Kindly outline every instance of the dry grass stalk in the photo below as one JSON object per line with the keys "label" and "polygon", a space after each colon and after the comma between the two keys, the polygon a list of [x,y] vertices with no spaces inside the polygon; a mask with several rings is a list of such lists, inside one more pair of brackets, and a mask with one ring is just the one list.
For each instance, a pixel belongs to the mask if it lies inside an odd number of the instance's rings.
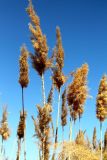
{"label": "dry grass stalk", "polygon": [[51,117],[52,108],[51,108],[50,104],[46,104],[46,105],[42,107],[38,105],[37,106],[38,112],[38,116],[36,120],[32,117],[34,122],[35,128],[35,136],[37,136],[38,140],[39,138],[42,154],[42,156],[43,160],[47,160],[49,159],[49,155],[50,141],[50,125],[49,127],[52,118]]}
{"label": "dry grass stalk", "polygon": [[[51,105],[52,107],[53,97],[54,87],[53,83],[52,85],[47,99],[47,103]],[[53,137],[54,135],[54,130],[53,119],[51,122],[52,131]]]}
{"label": "dry grass stalk", "polygon": [[40,25],[40,21],[39,18],[34,10],[33,6],[31,2],[31,0],[27,9],[27,12],[31,20],[31,22],[29,26],[30,31],[32,35],[31,40],[33,47],[35,51],[35,54],[30,53],[30,55],[32,63],[33,68],[36,70],[41,77],[42,81],[42,89],[43,101],[43,105],[45,105],[46,98],[45,97],[45,93],[44,76],[44,72],[52,66],[53,60],[53,54],[52,56],[49,60],[48,55],[48,49],[46,37],[47,36],[43,35]]}
{"label": "dry grass stalk", "polygon": [[95,126],[93,133],[93,138],[92,142],[93,146],[93,149],[96,150],[97,146],[96,137],[97,139],[96,132],[96,128]]}
{"label": "dry grass stalk", "polygon": [[107,118],[107,76],[105,75],[104,75],[101,80],[100,82],[99,89],[96,101],[96,117],[99,119],[100,123],[100,136],[101,150],[101,154],[100,159],[102,160],[103,159],[102,150],[102,125],[103,121]]}
{"label": "dry grass stalk", "polygon": [[[8,126],[8,122],[7,115],[8,117],[7,107],[3,107],[3,110],[1,123],[0,130],[0,134],[2,138],[1,152],[1,156],[3,153],[3,149],[5,151],[4,147],[3,146],[3,142],[7,140],[10,136],[10,130]],[[4,156],[4,155],[3,154],[3,156]]]}
{"label": "dry grass stalk", "polygon": [[64,53],[62,45],[60,30],[58,27],[56,30],[56,35],[57,41],[55,49],[56,64],[55,67],[53,69],[53,74],[52,79],[53,83],[56,88],[56,90],[57,88],[59,93],[58,100],[58,108],[57,115],[56,124],[55,139],[55,143],[57,143],[58,135],[58,127],[60,112],[60,94],[62,85],[64,85],[64,83],[65,83],[67,79],[62,72],[62,68],[64,65]]}

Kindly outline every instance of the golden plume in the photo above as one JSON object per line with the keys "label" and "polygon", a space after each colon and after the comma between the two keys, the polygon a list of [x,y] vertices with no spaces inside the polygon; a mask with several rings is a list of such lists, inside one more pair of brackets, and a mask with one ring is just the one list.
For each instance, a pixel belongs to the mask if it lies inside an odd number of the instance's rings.
{"label": "golden plume", "polygon": [[46,37],[47,36],[43,35],[40,25],[40,21],[39,18],[34,10],[32,3],[30,1],[28,8],[27,7],[27,12],[31,20],[31,22],[29,26],[30,31],[32,34],[31,40],[33,47],[35,51],[35,54],[30,53],[31,61],[32,59],[32,64],[33,68],[37,71],[40,76],[42,76],[42,75],[45,71],[47,69],[51,67],[53,59],[51,57],[49,60],[48,55],[48,49]]}
{"label": "golden plume", "polygon": [[77,112],[80,118],[81,114],[82,116],[83,111],[83,107],[88,94],[87,83],[88,66],[87,64],[83,64],[85,65],[82,65],[82,67],[77,69],[75,73],[73,75],[73,82],[68,86],[68,90],[67,97],[68,105],[72,107],[73,109],[73,111]]}
{"label": "golden plume", "polygon": [[27,63],[28,57],[28,52],[25,46],[22,46],[21,49],[21,55],[19,60],[20,70],[19,82],[22,88],[27,87],[28,83],[29,83],[28,70],[28,61]]}
{"label": "golden plume", "polygon": [[42,152],[42,156],[44,160],[48,160],[49,159],[49,155],[50,139],[50,127],[49,125],[52,119],[51,116],[51,114],[50,114],[52,110],[52,108],[50,104],[44,104],[46,105],[42,107],[39,105],[37,105],[38,112],[38,116],[36,120],[35,120],[33,116],[32,118],[34,122],[35,130],[35,136],[37,136],[37,137],[40,141],[41,144],[40,144]]}
{"label": "golden plume", "polygon": [[8,122],[7,117],[8,113],[7,112],[7,107],[3,107],[3,111],[1,124],[0,131],[0,135],[2,136],[2,140],[7,140],[9,138],[10,134],[10,130],[8,126]]}
{"label": "golden plume", "polygon": [[17,132],[18,139],[22,140],[20,139],[24,138],[24,133],[26,126],[26,118],[27,114],[28,113],[24,112],[24,116],[23,117],[23,112],[21,110],[20,115],[20,119],[18,127]]}
{"label": "golden plume", "polygon": [[96,111],[96,115],[100,122],[103,122],[107,117],[107,76],[105,75],[104,75],[101,80],[99,87],[99,89],[96,101],[97,101],[96,104],[96,108],[97,106]]}

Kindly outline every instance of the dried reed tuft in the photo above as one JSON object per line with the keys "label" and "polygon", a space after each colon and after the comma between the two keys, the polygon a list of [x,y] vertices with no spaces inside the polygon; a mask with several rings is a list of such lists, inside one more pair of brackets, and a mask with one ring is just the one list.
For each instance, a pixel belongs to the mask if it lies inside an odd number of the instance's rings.
{"label": "dried reed tuft", "polygon": [[28,70],[28,61],[27,63],[28,57],[28,52],[25,46],[22,46],[21,51],[21,55],[19,61],[20,67],[20,71],[19,82],[22,88],[27,87],[28,83],[29,83]]}
{"label": "dried reed tuft", "polygon": [[57,26],[56,31],[57,42],[56,47],[56,64],[60,70],[61,71],[64,65],[64,50],[63,49],[61,35],[59,26],[58,28]]}
{"label": "dried reed tuft", "polygon": [[73,77],[73,81],[68,87],[68,91],[67,95],[68,105],[72,107],[72,109],[70,109],[78,113],[78,115],[80,118],[83,112],[83,106],[87,97],[88,93],[87,86],[87,78],[88,70],[88,66],[89,65],[85,64],[83,65],[82,66],[82,67],[77,69],[75,73],[73,75],[74,79]]}
{"label": "dried reed tuft", "polygon": [[20,140],[24,138],[24,133],[26,126],[26,118],[27,114],[28,113],[24,112],[24,116],[23,117],[23,112],[21,110],[20,115],[20,119],[17,131],[18,140],[19,138]]}
{"label": "dried reed tuft", "polygon": [[35,50],[35,54],[30,53],[30,55],[32,62],[33,68],[37,71],[40,76],[44,73],[46,69],[50,68],[52,64],[52,58],[48,59],[48,48],[47,43],[46,36],[42,34],[42,31],[40,25],[40,20],[35,11],[34,10],[32,3],[29,3],[29,5],[27,9],[27,12],[30,18],[32,23],[30,23],[29,27],[30,31],[32,34],[31,41],[33,46]]}
{"label": "dried reed tuft", "polygon": [[8,114],[7,111],[7,107],[3,107],[3,112],[2,117],[0,130],[0,134],[2,137],[2,139],[3,141],[8,139],[10,136],[10,130],[8,126],[8,122],[7,118]]}
{"label": "dried reed tuft", "polygon": [[[19,160],[20,159],[21,145],[21,140],[23,139],[25,142],[25,132],[26,124],[26,120],[27,112],[24,111],[24,115],[22,111],[21,110],[20,115],[20,119],[17,131],[18,141],[17,140],[18,144],[17,156],[16,160]],[[25,150],[24,153],[24,157],[26,160],[25,156],[26,158],[25,154]]]}
{"label": "dried reed tuft", "polygon": [[96,101],[97,101],[96,104],[97,108],[96,109],[96,115],[100,122],[102,122],[106,119],[107,115],[107,76],[105,75],[104,75],[101,80],[99,87],[99,89]]}
{"label": "dried reed tuft", "polygon": [[103,159],[102,150],[102,123],[107,117],[107,76],[105,75],[104,75],[101,80],[100,82],[99,89],[96,101],[96,117],[99,119],[100,123],[100,138],[101,148],[101,152],[100,159],[102,160]]}
{"label": "dried reed tuft", "polygon": [[52,108],[50,104],[46,104],[46,105],[42,107],[38,105],[37,106],[38,112],[38,116],[36,120],[32,117],[34,122],[35,128],[35,136],[38,136],[36,137],[40,140],[40,144],[42,153],[42,157],[44,160],[48,160],[49,159],[49,155],[50,141],[50,127],[49,125],[51,121],[51,116]]}
{"label": "dried reed tuft", "polygon": [[59,92],[60,90],[62,85],[66,82],[67,78],[65,75],[64,77],[64,75],[60,70],[58,67],[56,68],[54,68],[53,71],[53,77],[52,78],[54,86],[58,89]]}

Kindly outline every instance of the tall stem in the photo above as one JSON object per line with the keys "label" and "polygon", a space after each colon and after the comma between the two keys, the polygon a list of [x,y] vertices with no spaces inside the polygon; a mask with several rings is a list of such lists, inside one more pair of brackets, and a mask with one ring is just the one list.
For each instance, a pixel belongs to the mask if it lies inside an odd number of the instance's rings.
{"label": "tall stem", "polygon": [[20,156],[21,146],[21,141],[22,140],[18,139],[18,149],[17,156],[16,160],[20,160]]}
{"label": "tall stem", "polygon": [[43,100],[43,104],[44,106],[46,101],[45,98],[45,90],[44,79],[44,75],[43,73],[41,79],[42,77],[42,92]]}
{"label": "tall stem", "polygon": [[26,160],[26,147],[25,134],[25,130],[24,132],[24,160]]}
{"label": "tall stem", "polygon": [[58,103],[58,108],[57,115],[56,124],[56,128],[55,139],[55,143],[57,143],[58,139],[58,126],[59,122],[60,110],[60,90],[59,90]]}
{"label": "tall stem", "polygon": [[81,129],[81,126],[80,122],[81,118],[79,114],[79,133]]}
{"label": "tall stem", "polygon": [[22,86],[22,104],[23,114],[23,118],[24,116],[24,90]]}
{"label": "tall stem", "polygon": [[100,139],[101,147],[101,151],[100,160],[103,160],[102,153],[102,122],[100,122]]}
{"label": "tall stem", "polygon": [[70,143],[72,140],[72,120],[70,116],[70,128],[69,139]]}

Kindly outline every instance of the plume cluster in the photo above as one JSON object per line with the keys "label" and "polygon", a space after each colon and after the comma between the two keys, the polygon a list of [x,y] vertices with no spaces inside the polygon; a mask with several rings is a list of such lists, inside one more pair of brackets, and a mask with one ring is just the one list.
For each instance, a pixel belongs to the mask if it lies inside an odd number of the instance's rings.
{"label": "plume cluster", "polygon": [[29,55],[27,50],[25,46],[22,46],[21,51],[21,55],[19,60],[20,70],[19,82],[22,88],[27,87],[28,83],[29,83],[28,70],[28,64],[27,59],[28,61],[28,55]]}
{"label": "plume cluster", "polygon": [[33,68],[37,71],[40,76],[44,73],[46,69],[50,68],[52,64],[53,58],[48,59],[48,49],[46,37],[47,36],[43,35],[40,25],[40,20],[33,8],[33,6],[31,2],[30,1],[28,8],[27,7],[27,12],[31,20],[31,23],[29,25],[30,32],[32,33],[31,40],[33,47],[35,51],[35,54],[30,53],[30,55],[32,62]]}
{"label": "plume cluster", "polygon": [[70,113],[71,111],[71,115],[76,115],[73,117],[76,117],[78,115],[80,118],[82,114],[84,109],[83,108],[84,104],[88,94],[87,83],[88,66],[87,64],[83,64],[85,65],[82,65],[82,67],[77,69],[75,73],[73,75],[73,82],[68,86],[68,90],[67,97],[68,104],[71,108]]}
{"label": "plume cluster", "polygon": [[50,140],[49,141],[50,137],[50,129],[51,115],[52,109],[50,104],[46,104],[46,105],[42,107],[38,105],[37,106],[38,112],[38,116],[36,120],[32,117],[34,121],[35,131],[35,136],[37,136],[37,137],[40,141],[41,150],[42,152],[42,158],[43,156],[44,160],[48,160],[49,158],[49,154]]}
{"label": "plume cluster", "polygon": [[8,126],[8,122],[7,117],[8,113],[7,112],[7,108],[5,107],[3,107],[3,111],[1,124],[0,131],[0,135],[2,136],[2,140],[7,140],[9,138],[10,134],[10,130]]}
{"label": "plume cluster", "polygon": [[107,76],[105,75],[104,75],[101,80],[100,82],[99,89],[96,102],[96,115],[100,122],[103,122],[107,117]]}

